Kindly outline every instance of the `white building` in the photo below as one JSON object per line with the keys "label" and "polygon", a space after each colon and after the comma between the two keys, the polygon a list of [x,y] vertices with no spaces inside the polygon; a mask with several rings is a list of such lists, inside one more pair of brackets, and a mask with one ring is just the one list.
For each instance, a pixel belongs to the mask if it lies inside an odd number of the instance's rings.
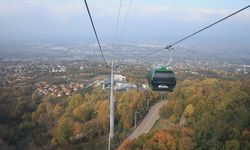
{"label": "white building", "polygon": [[149,85],[145,84],[142,84],[142,88],[147,89],[149,88]]}
{"label": "white building", "polygon": [[136,88],[138,87],[134,84],[130,83],[116,83],[115,86],[115,90],[128,90],[129,89]]}
{"label": "white building", "polygon": [[114,74],[114,81],[119,82],[126,82],[126,77],[118,74]]}

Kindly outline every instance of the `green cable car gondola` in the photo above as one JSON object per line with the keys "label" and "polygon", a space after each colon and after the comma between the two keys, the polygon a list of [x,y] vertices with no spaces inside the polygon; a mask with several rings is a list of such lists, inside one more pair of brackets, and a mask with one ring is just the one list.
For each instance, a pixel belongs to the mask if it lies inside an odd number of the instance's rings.
{"label": "green cable car gondola", "polygon": [[148,75],[147,76],[148,82],[150,86],[153,91],[168,91],[172,92],[176,85],[176,79],[174,71],[171,68],[163,66],[164,67],[152,68],[152,69],[148,71]]}

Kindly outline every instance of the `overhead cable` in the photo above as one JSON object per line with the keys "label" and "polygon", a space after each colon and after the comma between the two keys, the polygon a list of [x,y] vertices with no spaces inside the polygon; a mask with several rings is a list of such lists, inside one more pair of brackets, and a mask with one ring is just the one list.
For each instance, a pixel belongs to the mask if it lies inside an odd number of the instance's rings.
{"label": "overhead cable", "polygon": [[117,37],[119,25],[121,12],[123,0],[120,0],[120,2],[117,16],[117,20],[115,28],[114,40],[115,44],[117,41]]}
{"label": "overhead cable", "polygon": [[129,14],[133,0],[130,0],[128,8],[126,12],[125,20],[124,20],[121,30],[120,35],[118,39],[118,42],[120,42],[124,33],[125,27],[126,26]]}
{"label": "overhead cable", "polygon": [[102,47],[100,43],[98,35],[93,21],[90,10],[88,6],[87,0],[84,0],[86,8],[87,8],[88,13],[91,23],[91,24],[93,28],[96,39],[101,53],[103,59],[105,64],[107,64],[107,62],[104,56]]}
{"label": "overhead cable", "polygon": [[164,50],[168,50],[175,45],[176,45],[184,41],[185,40],[186,40],[199,33],[219,23],[239,13],[249,8],[250,6],[250,5],[249,5],[245,7],[225,17],[205,27],[199,30],[198,31],[191,34],[175,42],[170,45],[166,46],[166,47],[156,51],[147,55],[146,55],[142,57],[147,57],[159,52],[160,52]]}

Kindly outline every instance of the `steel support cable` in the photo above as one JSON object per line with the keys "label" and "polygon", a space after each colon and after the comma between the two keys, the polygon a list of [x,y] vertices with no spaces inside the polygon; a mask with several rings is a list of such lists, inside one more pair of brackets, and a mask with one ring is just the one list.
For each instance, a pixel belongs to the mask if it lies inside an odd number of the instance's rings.
{"label": "steel support cable", "polygon": [[[130,0],[129,3],[128,7],[125,14],[125,18],[121,28],[120,34],[118,35],[115,36],[117,36],[116,39],[115,44],[119,43],[120,42],[123,35],[124,31],[128,18],[129,13],[132,3],[133,0]],[[118,59],[119,63],[121,63],[120,59],[119,61]],[[121,9],[121,8],[120,6],[119,13]],[[117,47],[118,48],[119,48],[118,44]],[[119,17],[120,12],[118,15]],[[116,33],[118,34],[118,32]]]}
{"label": "steel support cable", "polygon": [[117,38],[118,30],[120,19],[121,12],[123,0],[120,0],[119,8],[118,11],[117,20],[115,28],[114,40],[115,44],[117,42]]}
{"label": "steel support cable", "polygon": [[91,24],[93,28],[96,39],[101,53],[103,59],[105,64],[107,64],[107,62],[104,56],[102,47],[101,46],[98,36],[94,23],[92,18],[90,10],[88,6],[87,0],[84,0],[86,8],[87,8],[88,13],[91,23]]}
{"label": "steel support cable", "polygon": [[120,34],[118,40],[118,42],[120,42],[124,33],[125,27],[127,23],[128,17],[131,7],[133,0],[130,0],[128,8],[126,14],[125,19],[122,26]]}
{"label": "steel support cable", "polygon": [[168,66],[172,63],[173,60],[172,55],[172,49],[170,50],[169,48],[169,62],[165,65]]}
{"label": "steel support cable", "polygon": [[142,57],[141,58],[147,57],[159,52],[163,51],[164,50],[168,50],[175,45],[176,45],[181,42],[183,42],[183,41],[188,39],[197,34],[215,25],[233,16],[249,8],[250,6],[250,5],[249,5],[245,7],[225,17],[205,27],[200,30],[198,30],[198,31],[191,34],[177,41],[170,45],[166,46],[166,47],[161,49],[149,54]]}

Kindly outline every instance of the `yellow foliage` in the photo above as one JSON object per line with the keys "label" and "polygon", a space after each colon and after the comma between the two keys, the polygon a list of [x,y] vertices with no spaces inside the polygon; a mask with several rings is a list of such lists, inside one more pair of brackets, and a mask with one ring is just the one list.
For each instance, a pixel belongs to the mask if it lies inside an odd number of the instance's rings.
{"label": "yellow foliage", "polygon": [[75,122],[74,125],[74,134],[76,135],[81,133],[83,129],[83,124],[79,122]]}
{"label": "yellow foliage", "polygon": [[187,116],[191,116],[193,114],[194,110],[194,106],[191,104],[190,104],[186,107],[185,112],[186,117]]}
{"label": "yellow foliage", "polygon": [[83,111],[85,108],[86,107],[85,104],[83,104],[73,110],[73,114],[76,116],[81,116],[83,112]]}
{"label": "yellow foliage", "polygon": [[64,112],[64,111],[63,107],[59,104],[58,104],[54,107],[53,112],[53,116],[56,118],[60,117]]}
{"label": "yellow foliage", "polygon": [[98,107],[97,110],[97,115],[98,119],[102,120],[103,128],[108,128],[109,124],[108,125],[109,119],[109,102],[110,101],[106,100],[102,102],[101,103]]}
{"label": "yellow foliage", "polygon": [[171,115],[169,119],[170,119],[171,122],[176,122],[176,120],[177,120],[175,115]]}

